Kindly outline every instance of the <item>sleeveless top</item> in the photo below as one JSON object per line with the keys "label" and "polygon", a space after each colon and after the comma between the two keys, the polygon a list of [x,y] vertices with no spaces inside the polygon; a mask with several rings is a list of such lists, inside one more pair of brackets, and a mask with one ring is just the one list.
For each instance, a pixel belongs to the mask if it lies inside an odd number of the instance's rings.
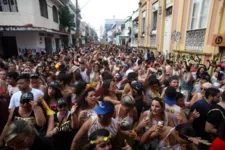
{"label": "sleeveless top", "polygon": [[[71,122],[71,115],[70,111],[68,111],[65,117],[66,119],[67,117],[67,121],[61,124],[60,128],[59,129],[60,132],[67,132],[72,131]],[[58,111],[55,115],[54,113],[54,118],[55,126],[58,126],[61,120],[58,120],[59,113]]]}
{"label": "sleeveless top", "polygon": [[192,90],[193,85],[192,80],[193,82],[193,78],[191,75],[191,78],[188,84],[187,82],[186,84],[185,79],[187,78],[187,74],[184,74],[182,79],[181,82],[181,90]]}
{"label": "sleeveless top", "polygon": [[167,140],[169,136],[175,128],[172,128],[169,132],[164,139],[160,140],[157,148],[155,149],[158,150],[181,150],[182,149],[180,145],[181,144],[177,144],[173,146],[170,146],[170,144],[168,140]]}
{"label": "sleeveless top", "polygon": [[57,104],[49,104],[50,109],[54,111],[57,111]]}
{"label": "sleeveless top", "polygon": [[16,107],[14,110],[12,119],[13,121],[18,120],[23,120],[33,125],[36,123],[35,120],[35,116],[33,110],[29,117],[22,117],[19,113],[19,107]]}
{"label": "sleeveless top", "polygon": [[171,106],[165,103],[165,105],[166,111],[172,120],[175,126],[179,125],[178,124],[178,122],[177,115],[181,112],[181,108],[178,106],[174,104],[175,105],[171,105]]}
{"label": "sleeveless top", "polygon": [[121,105],[120,103],[118,111],[116,113],[116,118],[115,118],[118,123],[119,124],[121,129],[124,130],[132,130],[133,122],[133,117],[130,116],[128,112],[127,116],[124,118],[120,118],[119,116]]}
{"label": "sleeveless top", "polygon": [[[149,143],[148,144],[144,144],[144,149],[146,150],[151,149],[149,150],[154,149],[155,150],[157,148],[159,141],[158,143],[158,139],[154,139],[156,140],[153,140]],[[156,120],[152,118],[152,123],[150,127],[150,125],[145,127],[144,130],[145,133],[149,128],[154,126],[157,125],[158,125],[158,121],[156,121]],[[167,126],[168,124],[168,114],[166,111],[165,114],[164,126]],[[150,120],[149,116],[150,118],[150,111],[147,111],[147,116]]]}
{"label": "sleeveless top", "polygon": [[148,91],[147,89],[146,96],[147,105],[150,105],[152,101],[153,98],[156,97],[160,97],[160,95],[158,91],[155,92],[157,93],[153,93],[151,89],[149,89]]}
{"label": "sleeveless top", "polygon": [[109,131],[112,135],[114,138],[117,134],[117,130],[118,132],[117,126],[117,122],[113,117],[111,120],[111,124],[106,127],[102,126],[98,121],[98,117],[93,116],[92,118],[91,116],[92,124],[91,122],[91,127],[89,128],[88,135],[89,136],[95,131],[99,129],[105,129]]}

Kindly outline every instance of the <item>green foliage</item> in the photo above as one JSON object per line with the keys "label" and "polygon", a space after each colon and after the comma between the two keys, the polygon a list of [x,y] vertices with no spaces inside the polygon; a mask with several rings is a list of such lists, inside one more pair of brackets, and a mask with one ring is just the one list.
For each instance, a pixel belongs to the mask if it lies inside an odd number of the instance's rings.
{"label": "green foliage", "polygon": [[68,29],[69,33],[70,31],[73,30],[74,30],[75,26],[74,18],[75,18],[74,14],[71,14],[69,9],[67,6],[62,8],[61,9],[59,13],[60,17],[60,25],[61,29],[69,28]]}

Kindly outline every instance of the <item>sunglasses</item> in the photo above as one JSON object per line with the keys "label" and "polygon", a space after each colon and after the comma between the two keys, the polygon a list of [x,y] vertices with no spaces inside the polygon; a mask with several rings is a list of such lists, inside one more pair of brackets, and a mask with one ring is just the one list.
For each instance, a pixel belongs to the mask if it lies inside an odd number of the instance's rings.
{"label": "sunglasses", "polygon": [[206,91],[208,89],[202,88],[201,87],[201,92],[202,90]]}
{"label": "sunglasses", "polygon": [[59,104],[57,107],[61,109],[61,108],[69,106],[66,104]]}
{"label": "sunglasses", "polygon": [[24,100],[20,100],[20,102],[21,104],[30,103],[30,101],[33,101],[29,99],[22,99]]}

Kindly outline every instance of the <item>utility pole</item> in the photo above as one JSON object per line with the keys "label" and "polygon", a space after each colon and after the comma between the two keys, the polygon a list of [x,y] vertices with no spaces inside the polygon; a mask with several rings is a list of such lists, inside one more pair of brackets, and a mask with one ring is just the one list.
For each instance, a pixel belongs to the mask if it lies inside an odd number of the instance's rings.
{"label": "utility pole", "polygon": [[80,44],[79,42],[80,34],[79,30],[80,31],[79,27],[80,29],[80,23],[79,16],[80,10],[78,4],[78,0],[76,0],[76,44]]}

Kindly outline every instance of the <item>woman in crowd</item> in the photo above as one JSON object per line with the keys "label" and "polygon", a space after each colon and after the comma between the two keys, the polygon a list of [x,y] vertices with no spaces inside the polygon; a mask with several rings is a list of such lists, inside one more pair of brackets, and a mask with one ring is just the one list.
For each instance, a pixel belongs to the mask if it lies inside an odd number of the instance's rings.
{"label": "woman in crowd", "polygon": [[135,106],[136,101],[135,100],[132,96],[128,95],[124,95],[121,100],[121,104],[116,105],[115,108],[115,118],[120,126],[121,132],[126,137],[121,137],[121,139],[127,139],[130,143],[130,139],[132,142],[135,138],[135,137],[133,129],[134,126],[136,121],[138,120],[138,114],[136,109]]}
{"label": "woman in crowd", "polygon": [[44,99],[51,109],[55,111],[57,110],[57,104],[56,106],[57,99],[61,98],[63,97],[61,91],[60,91],[58,82],[54,81],[50,82],[50,83],[46,89],[44,95]]}
{"label": "woman in crowd", "polygon": [[[138,134],[142,134],[148,130],[150,128],[157,125],[160,122],[167,126],[174,126],[173,122],[172,122],[167,113],[166,111],[165,113],[165,104],[162,99],[156,97],[152,99],[150,110],[143,112],[143,113],[140,117],[139,122],[135,130]],[[148,143],[143,147],[146,149],[155,149],[156,147],[157,140],[155,140]]]}
{"label": "woman in crowd", "polygon": [[73,129],[75,125],[74,124],[75,119],[76,121],[75,108],[73,107],[70,112],[69,109],[69,105],[66,99],[65,98],[61,98],[57,100],[57,113],[49,117],[47,133],[46,136],[48,137],[52,137],[53,141],[53,143],[55,146],[56,150],[69,150],[74,134]]}
{"label": "woman in crowd", "polygon": [[146,98],[147,104],[149,107],[151,103],[153,98],[156,97],[160,97],[159,89],[160,87],[160,83],[158,79],[156,77],[152,76],[153,77],[150,77],[149,83],[147,87],[146,88]]}
{"label": "woman in crowd", "polygon": [[[192,143],[194,138],[195,138],[195,133],[192,127],[188,124],[179,124],[178,126],[174,127],[167,126],[159,124],[157,125],[152,127],[146,132],[144,134],[141,139],[141,142],[146,143],[148,143],[154,140],[157,140],[156,148],[153,150],[184,150],[186,149],[197,150],[197,147]],[[183,144],[185,144],[185,147],[182,147]]]}
{"label": "woman in crowd", "polygon": [[191,73],[190,66],[189,67],[185,61],[184,64],[183,68],[184,70],[183,75],[181,81],[181,94],[182,92],[185,96],[185,102],[188,102],[189,101],[191,96],[191,92],[190,91],[192,90],[193,86],[193,78]]}
{"label": "woman in crowd", "polygon": [[41,107],[33,100],[34,98],[32,93],[30,92],[25,92],[27,93],[23,93],[20,99],[20,106],[15,108],[14,109],[10,111],[10,115],[9,115],[7,123],[4,128],[1,134],[0,141],[0,143],[3,143],[3,139],[5,135],[10,124],[15,120],[24,120],[31,124],[35,126],[37,130],[38,130],[45,125],[46,121],[46,119],[43,111]]}
{"label": "woman in crowd", "polygon": [[74,104],[77,106],[76,111],[77,112],[75,112],[78,117],[78,122],[77,127],[81,127],[85,121],[86,121],[93,116],[97,116],[95,112],[93,110],[97,105],[98,107],[98,103],[95,96],[95,89],[91,87],[88,88],[87,87],[80,97],[78,97],[78,99],[76,103]]}
{"label": "woman in crowd", "polygon": [[92,68],[92,70],[90,74],[90,83],[93,83],[98,81],[99,80],[100,72],[100,64],[97,62],[95,62]]}
{"label": "woman in crowd", "polygon": [[[113,150],[114,147],[112,143],[113,139],[111,134],[108,130],[104,129],[101,129],[97,130],[90,135],[89,140],[89,144],[87,144],[84,150]],[[127,144],[125,140],[124,143],[125,141],[125,147],[123,147],[123,150],[132,150],[132,147]]]}
{"label": "woman in crowd", "polygon": [[51,141],[44,137],[39,136],[33,126],[26,121],[22,120],[14,120],[9,126],[6,133],[5,139],[7,147],[14,148],[12,149],[19,150],[55,150],[53,145],[51,142]]}
{"label": "woman in crowd", "polygon": [[115,92],[116,90],[117,89],[113,80],[107,80],[103,82],[102,89],[102,98],[104,102],[110,102],[114,104],[114,105],[119,104],[121,103],[119,102]]}
{"label": "woman in crowd", "polygon": [[[114,105],[110,102],[100,102],[99,105],[93,110],[97,113],[98,117],[94,116],[87,120],[79,130],[77,134],[76,134],[74,138],[71,146],[71,150],[76,150],[80,148],[76,146],[78,145],[78,143],[85,134],[88,134],[88,137],[95,131],[99,129],[106,129],[112,134],[112,138],[113,137],[119,136],[120,130],[119,126],[117,122],[113,117],[114,111]],[[116,145],[114,146],[118,146],[120,145]]]}
{"label": "woman in crowd", "polygon": [[138,118],[139,117],[141,113],[144,109],[144,105],[146,104],[146,100],[144,96],[144,89],[143,85],[139,82],[135,82],[131,84],[132,94],[131,96],[134,97],[135,101],[135,106],[138,114]]}

